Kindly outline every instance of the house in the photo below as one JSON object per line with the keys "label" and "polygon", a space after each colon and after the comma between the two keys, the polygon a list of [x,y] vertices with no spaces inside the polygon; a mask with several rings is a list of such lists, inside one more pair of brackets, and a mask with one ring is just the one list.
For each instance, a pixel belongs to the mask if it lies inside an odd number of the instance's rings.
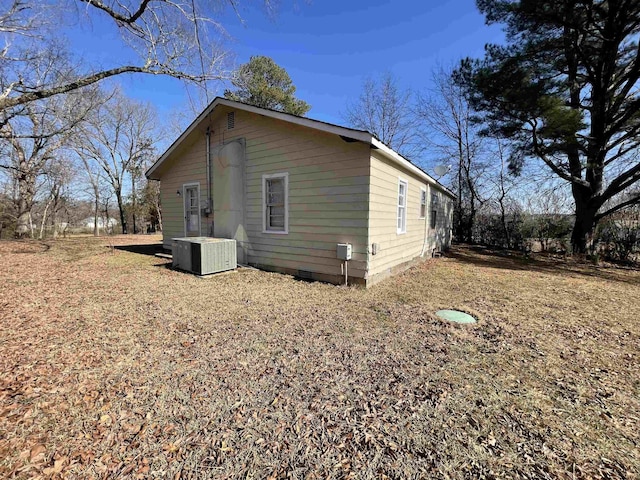
{"label": "house", "polygon": [[[107,226],[110,231],[118,224],[117,220],[114,218],[109,218],[108,220],[103,217],[97,217],[97,225],[99,229],[103,229]],[[96,224],[96,217],[88,217],[80,221],[81,227],[89,229],[94,229]]]}
{"label": "house", "polygon": [[163,211],[163,244],[170,249],[172,237],[207,236],[237,239],[238,263],[336,284],[342,282],[345,265],[337,256],[337,244],[352,244],[352,257],[347,266],[350,283],[370,285],[448,247],[450,243],[454,195],[422,170],[386,146],[369,133],[220,98],[216,98],[145,173],[148,178],[161,181],[161,200]]}

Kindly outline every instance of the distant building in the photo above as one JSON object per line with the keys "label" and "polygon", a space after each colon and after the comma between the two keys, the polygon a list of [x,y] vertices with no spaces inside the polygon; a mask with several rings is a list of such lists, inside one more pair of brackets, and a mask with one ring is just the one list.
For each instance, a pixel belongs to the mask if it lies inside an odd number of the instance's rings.
{"label": "distant building", "polygon": [[[113,229],[114,227],[118,225],[118,221],[114,218],[109,218],[108,221],[103,217],[97,217],[97,225],[99,229],[104,229],[107,225],[109,230]],[[85,228],[94,229],[96,224],[96,217],[87,217],[80,222],[80,225]]]}

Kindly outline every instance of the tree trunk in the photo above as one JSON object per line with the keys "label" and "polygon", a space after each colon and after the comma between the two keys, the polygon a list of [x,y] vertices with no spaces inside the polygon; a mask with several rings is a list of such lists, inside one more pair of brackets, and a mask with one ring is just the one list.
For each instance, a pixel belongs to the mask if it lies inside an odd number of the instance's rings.
{"label": "tree trunk", "polygon": [[581,254],[592,253],[594,245],[594,236],[595,228],[597,223],[596,216],[598,208],[586,199],[574,191],[574,197],[576,208],[575,212],[576,216],[571,238],[572,248],[574,254]]}
{"label": "tree trunk", "polygon": [[58,212],[60,205],[60,190],[61,190],[60,186],[56,186],[54,193],[54,198],[53,207],[50,218],[51,219],[52,227],[53,228],[52,233],[53,239],[58,239],[58,230],[57,226],[58,220]]}
{"label": "tree trunk", "polygon": [[47,218],[48,211],[54,199],[53,197],[53,193],[52,193],[45,207],[42,218],[41,223],[39,235],[39,239],[42,240],[44,237],[45,233],[44,231]]}
{"label": "tree trunk", "polygon": [[156,203],[155,207],[156,209],[159,229],[162,233],[163,229],[162,214],[160,205],[158,204],[160,203]]}
{"label": "tree trunk", "polygon": [[31,210],[33,207],[33,201],[35,189],[35,179],[33,182],[30,177],[25,175],[20,177],[18,181],[17,220],[16,224],[15,237],[18,238],[24,238],[29,235],[30,230],[33,236],[31,225]]}
{"label": "tree trunk", "polygon": [[18,211],[20,212],[17,217],[15,233],[15,238],[19,239],[27,237],[29,234],[30,229],[29,224],[29,220],[30,212],[24,206],[25,201],[20,200],[18,204]]}
{"label": "tree trunk", "polygon": [[99,207],[99,196],[97,191],[94,191],[94,224],[93,235],[95,236],[99,236],[99,227],[98,223]]}
{"label": "tree trunk", "polygon": [[132,186],[132,216],[133,230],[133,234],[137,234],[136,215],[136,201],[135,178],[135,168],[132,172],[131,176]]}
{"label": "tree trunk", "polygon": [[105,219],[104,228],[107,235],[111,233],[113,233],[111,228],[110,228],[109,207],[109,203],[108,198],[107,198],[104,205],[104,211]]}
{"label": "tree trunk", "polygon": [[502,226],[504,238],[506,242],[506,248],[509,249],[511,248],[511,238],[508,227],[507,223],[506,214],[506,209],[504,205],[504,193],[499,199],[501,222],[501,226]]}
{"label": "tree trunk", "polygon": [[467,222],[466,229],[467,243],[473,244],[473,231],[475,220],[476,212],[476,208],[474,195],[472,191],[470,191],[470,206],[469,217]]}
{"label": "tree trunk", "polygon": [[126,216],[124,211],[124,207],[121,192],[117,190],[116,195],[117,203],[118,205],[121,224],[122,230],[122,234],[126,234],[128,233]]}

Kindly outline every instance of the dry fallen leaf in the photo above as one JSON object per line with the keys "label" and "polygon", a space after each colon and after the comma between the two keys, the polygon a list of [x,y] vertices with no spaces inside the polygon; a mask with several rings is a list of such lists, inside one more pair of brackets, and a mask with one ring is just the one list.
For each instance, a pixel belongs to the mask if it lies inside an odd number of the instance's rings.
{"label": "dry fallen leaf", "polygon": [[106,414],[105,414],[100,417],[99,422],[100,424],[108,427],[109,426],[112,424],[112,418],[110,415]]}
{"label": "dry fallen leaf", "polygon": [[43,472],[45,475],[49,475],[58,474],[62,472],[65,462],[66,464],[67,458],[63,457],[54,461],[54,465],[53,467],[49,467],[44,469]]}
{"label": "dry fallen leaf", "polygon": [[163,450],[168,453],[175,453],[179,451],[179,447],[175,444],[173,443],[169,443],[162,446]]}
{"label": "dry fallen leaf", "polygon": [[31,463],[37,463],[44,460],[45,455],[46,451],[46,447],[42,444],[38,444],[31,448],[30,453],[29,459]]}

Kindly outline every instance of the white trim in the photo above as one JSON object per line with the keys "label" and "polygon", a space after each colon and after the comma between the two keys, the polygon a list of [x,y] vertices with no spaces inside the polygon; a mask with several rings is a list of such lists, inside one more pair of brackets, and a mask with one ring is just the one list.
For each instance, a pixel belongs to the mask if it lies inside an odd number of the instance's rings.
{"label": "white trim", "polygon": [[[398,177],[398,186],[396,208],[396,220],[397,234],[405,234],[407,225],[407,211],[408,199],[409,185],[408,180],[400,177]],[[400,186],[404,184],[404,195],[402,206],[400,203]],[[398,222],[400,210],[402,208],[401,226],[398,226]]]}
{"label": "white trim", "polygon": [[[266,174],[262,174],[262,206],[261,210],[262,214],[262,234],[270,234],[285,235],[289,233],[289,208],[288,179],[289,175],[288,172],[278,172],[280,173]],[[266,180],[275,178],[284,178],[284,205],[285,209],[284,220],[284,230],[267,230],[266,209]]]}
{"label": "white trim", "polygon": [[[426,219],[427,211],[428,207],[427,188],[425,187],[420,187],[420,197],[419,210],[419,214],[418,218],[421,219]],[[422,199],[423,193],[424,195],[424,215],[422,215],[422,208],[423,204]]]}
{"label": "white trim", "polygon": [[200,186],[200,182],[191,182],[183,184],[182,189],[183,218],[184,236],[187,237],[188,235],[187,229],[186,208],[186,197],[185,193],[187,188],[195,186],[197,187],[198,211],[198,236],[202,236],[202,222],[201,201],[200,194],[201,196]]}

